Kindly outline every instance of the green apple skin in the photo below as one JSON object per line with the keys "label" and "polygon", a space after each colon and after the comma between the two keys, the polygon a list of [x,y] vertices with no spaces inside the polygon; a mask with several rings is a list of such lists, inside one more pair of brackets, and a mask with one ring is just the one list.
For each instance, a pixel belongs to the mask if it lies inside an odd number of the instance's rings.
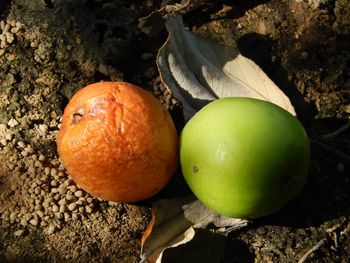
{"label": "green apple skin", "polygon": [[297,118],[278,106],[269,102],[250,98],[223,98],[212,102],[201,109],[185,126],[180,137],[180,160],[182,172],[187,183],[194,194],[202,203],[219,214],[231,217],[252,219],[268,215],[278,210],[297,195],[302,189],[307,178],[310,155],[310,145],[308,137],[302,125]]}

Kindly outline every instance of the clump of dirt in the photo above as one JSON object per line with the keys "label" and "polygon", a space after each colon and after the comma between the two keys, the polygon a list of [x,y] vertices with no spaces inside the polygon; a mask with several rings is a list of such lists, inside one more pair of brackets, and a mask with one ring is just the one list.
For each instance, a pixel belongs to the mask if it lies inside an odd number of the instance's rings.
{"label": "clump of dirt", "polygon": [[[13,0],[3,2],[0,7],[0,152],[0,262],[139,262],[140,239],[149,219],[149,207],[106,202],[95,198],[81,190],[69,177],[58,159],[55,140],[63,110],[69,99],[78,89],[90,83],[107,80],[122,80],[134,83],[152,92],[172,114],[179,130],[183,126],[179,104],[161,83],[155,63],[158,48],[164,43],[167,34],[163,28],[157,36],[146,36],[138,27],[138,20],[160,7],[162,1],[114,1],[104,0],[82,1],[37,1]],[[350,201],[348,167],[350,149],[348,131],[350,111],[350,7],[347,0],[321,1],[223,1],[212,3],[206,2],[197,9],[185,14],[184,21],[191,30],[229,45],[237,45],[244,55],[254,60],[291,99],[312,141],[312,159],[308,181],[303,193],[279,213],[256,221],[248,228],[231,235],[224,262],[284,262],[297,261],[305,256],[316,261],[333,262],[347,262],[350,257],[350,211],[348,205]],[[170,185],[173,195],[185,192],[176,185]]]}

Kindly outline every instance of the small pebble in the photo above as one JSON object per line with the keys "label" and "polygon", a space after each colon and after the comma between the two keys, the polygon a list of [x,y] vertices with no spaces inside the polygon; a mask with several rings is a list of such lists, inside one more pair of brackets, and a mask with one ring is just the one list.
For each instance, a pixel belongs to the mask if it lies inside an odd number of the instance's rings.
{"label": "small pebble", "polygon": [[61,195],[65,195],[65,194],[67,190],[66,188],[61,185],[60,186],[58,189],[58,190]]}
{"label": "small pebble", "polygon": [[51,176],[52,176],[54,177],[58,175],[58,170],[55,168],[51,168],[51,173],[50,171]]}
{"label": "small pebble", "polygon": [[43,206],[45,210],[49,207],[49,204],[46,199],[43,203]]}
{"label": "small pebble", "polygon": [[20,222],[21,225],[25,227],[26,226],[28,225],[28,221],[24,218],[22,218]]}
{"label": "small pebble", "polygon": [[67,193],[66,197],[66,201],[67,200],[69,201],[74,200],[74,196],[70,193]]}
{"label": "small pebble", "polygon": [[9,44],[13,43],[14,39],[14,37],[12,33],[11,32],[7,32],[6,37],[7,43],[9,43]]}
{"label": "small pebble", "polygon": [[74,195],[79,198],[80,197],[84,196],[83,195],[83,192],[80,190],[79,190],[75,192]]}
{"label": "small pebble", "polygon": [[42,181],[38,178],[34,181],[36,182],[38,186],[42,184]]}
{"label": "small pebble", "polygon": [[19,124],[17,120],[13,119],[10,119],[8,122],[8,126],[12,128],[18,125]]}
{"label": "small pebble", "polygon": [[34,189],[32,188],[30,188],[30,186],[26,184],[23,186],[26,191],[27,189],[26,193],[28,193],[32,194],[34,191]]}
{"label": "small pebble", "polygon": [[16,213],[15,211],[11,213],[10,216],[10,220],[13,221],[15,220],[17,216],[17,211]]}
{"label": "small pebble", "polygon": [[2,218],[1,216],[2,220],[7,221],[9,221],[9,217],[8,213],[5,213],[9,211],[6,211],[2,214]]}
{"label": "small pebble", "polygon": [[[1,139],[0,143],[4,146],[6,146],[8,143],[6,139]],[[0,55],[1,55],[1,54],[0,53]]]}
{"label": "small pebble", "polygon": [[[55,194],[53,198],[55,199],[53,200],[59,201],[61,199],[61,195],[58,193],[56,194]],[[57,189],[56,188],[56,190],[57,190]]]}
{"label": "small pebble", "polygon": [[9,23],[11,27],[15,27],[16,25],[16,21],[12,20],[10,20],[9,22],[8,20],[8,25]]}
{"label": "small pebble", "polygon": [[24,217],[28,222],[32,217],[32,215],[31,214],[27,212],[24,216]]}
{"label": "small pebble", "polygon": [[78,218],[78,214],[75,212],[73,212],[72,215],[72,219],[77,220]]}
{"label": "small pebble", "polygon": [[65,205],[60,205],[59,212],[64,213],[66,212],[67,206]]}
{"label": "small pebble", "polygon": [[35,211],[42,211],[43,209],[43,207],[41,205],[39,200],[36,200],[35,204],[36,202]]}
{"label": "small pebble", "polygon": [[86,202],[84,197],[80,197],[75,203],[78,205],[82,205]]}
{"label": "small pebble", "polygon": [[4,29],[6,24],[4,20],[1,20],[0,23],[0,27],[3,32]]}
{"label": "small pebble", "polygon": [[6,38],[5,34],[0,34],[0,40],[3,45],[6,43]]}
{"label": "small pebble", "polygon": [[67,203],[65,198],[63,198],[57,203],[60,205],[66,205],[66,203]]}
{"label": "small pebble", "polygon": [[14,236],[19,237],[23,235],[24,234],[24,230],[20,229],[21,230],[18,230],[14,232]]}
{"label": "small pebble", "polygon": [[51,166],[58,167],[60,163],[59,160],[55,159],[54,159],[49,162],[53,165]]}
{"label": "small pebble", "polygon": [[13,169],[14,171],[15,165],[11,163],[10,163],[6,166],[12,171]]}
{"label": "small pebble", "polygon": [[54,225],[49,225],[48,229],[47,230],[47,234],[51,235],[52,234],[55,232],[56,228]]}
{"label": "small pebble", "polygon": [[41,218],[45,217],[44,216],[44,212],[39,210],[39,211],[36,212],[37,215]]}
{"label": "small pebble", "polygon": [[17,28],[21,29],[22,27],[22,23],[18,21],[17,21],[15,25]]}
{"label": "small pebble", "polygon": [[5,139],[9,141],[11,141],[13,139],[13,135],[9,133],[8,132],[5,136]]}
{"label": "small pebble", "polygon": [[53,205],[52,207],[52,211],[55,213],[59,211],[59,207],[57,205]]}
{"label": "small pebble", "polygon": [[30,195],[30,197],[32,200],[36,200],[37,196],[33,193]]}
{"label": "small pebble", "polygon": [[29,205],[29,211],[33,212],[35,210],[35,206],[33,200],[31,200],[31,203]]}
{"label": "small pebble", "polygon": [[45,167],[44,170],[45,175],[50,175],[51,170],[50,167]]}
{"label": "small pebble", "polygon": [[32,154],[33,152],[33,147],[32,149],[31,145],[28,144],[25,148],[25,150],[28,154]]}
{"label": "small pebble", "polygon": [[69,186],[74,182],[69,178],[68,178],[64,181],[63,185],[67,187],[68,186]]}
{"label": "small pebble", "polygon": [[21,148],[25,148],[26,146],[24,142],[20,141],[16,144]]}
{"label": "small pebble", "polygon": [[39,130],[45,134],[46,134],[48,130],[48,126],[45,124],[40,124],[38,128],[39,128]]}
{"label": "small pebble", "polygon": [[36,187],[34,192],[36,195],[40,195],[40,192],[41,190],[39,186],[37,187]]}
{"label": "small pebble", "polygon": [[6,43],[6,39],[4,42],[1,38],[1,36],[2,36],[4,35],[0,35],[0,41],[1,39],[0,44],[0,46],[3,50],[4,49],[8,47],[7,41]]}
{"label": "small pebble", "polygon": [[9,23],[6,23],[3,30],[3,33],[5,33],[9,31],[11,26]]}
{"label": "small pebble", "polygon": [[92,212],[92,208],[89,206],[85,206],[85,210],[87,214],[88,212],[90,214]]}
{"label": "small pebble", "polygon": [[68,205],[68,209],[71,211],[72,211],[76,209],[77,205],[76,203],[72,203]]}
{"label": "small pebble", "polygon": [[[29,166],[31,167],[28,167],[28,172],[32,178],[33,177],[36,175],[36,171],[34,167],[33,166]],[[27,153],[23,154],[26,155],[26,154]]]}
{"label": "small pebble", "polygon": [[31,225],[36,226],[38,225],[38,220],[36,219],[31,219],[29,222]]}
{"label": "small pebble", "polygon": [[71,218],[70,217],[69,213],[65,212],[64,215],[64,220],[67,221]]}
{"label": "small pebble", "polygon": [[58,212],[56,213],[55,214],[56,218],[61,219],[63,218],[63,213],[59,212]]}
{"label": "small pebble", "polygon": [[10,31],[12,34],[16,34],[20,29],[18,27],[14,27],[10,29],[12,30]]}
{"label": "small pebble", "polygon": [[44,161],[46,159],[44,155],[42,154],[40,154],[39,157],[39,161]]}
{"label": "small pebble", "polygon": [[71,185],[70,187],[69,185],[69,189],[73,192],[76,192],[77,191],[77,187],[75,185]]}

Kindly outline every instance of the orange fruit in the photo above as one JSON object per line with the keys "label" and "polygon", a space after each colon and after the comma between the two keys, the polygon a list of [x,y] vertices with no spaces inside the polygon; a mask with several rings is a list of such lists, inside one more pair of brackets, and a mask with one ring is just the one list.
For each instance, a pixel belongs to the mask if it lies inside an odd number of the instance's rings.
{"label": "orange fruit", "polygon": [[144,90],[134,85],[123,82],[99,82],[87,86],[76,93],[65,108],[60,129],[57,136],[57,147],[60,159],[67,172],[78,185],[87,192],[95,196],[109,201],[132,202],[148,198],[160,191],[170,179],[178,164],[178,136],[170,114],[165,110],[158,100]]}

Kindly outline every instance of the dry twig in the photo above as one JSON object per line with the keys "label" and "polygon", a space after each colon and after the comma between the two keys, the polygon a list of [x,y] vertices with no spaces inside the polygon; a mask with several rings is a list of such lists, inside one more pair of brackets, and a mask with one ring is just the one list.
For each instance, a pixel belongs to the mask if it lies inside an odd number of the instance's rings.
{"label": "dry twig", "polygon": [[344,159],[348,161],[350,161],[350,156],[330,146],[326,144],[320,142],[316,140],[312,140],[311,138],[311,142],[316,144],[331,152],[334,152],[332,153],[336,154]]}
{"label": "dry twig", "polygon": [[326,244],[328,239],[327,238],[323,238],[325,239],[320,240],[317,244],[304,254],[302,258],[297,262],[299,263],[305,263],[312,255],[312,254],[318,250]]}
{"label": "dry twig", "polygon": [[350,122],[349,120],[346,124],[335,131],[330,133],[323,136],[322,135],[322,139],[330,139],[334,138],[340,134],[341,133],[345,131],[350,128]]}

